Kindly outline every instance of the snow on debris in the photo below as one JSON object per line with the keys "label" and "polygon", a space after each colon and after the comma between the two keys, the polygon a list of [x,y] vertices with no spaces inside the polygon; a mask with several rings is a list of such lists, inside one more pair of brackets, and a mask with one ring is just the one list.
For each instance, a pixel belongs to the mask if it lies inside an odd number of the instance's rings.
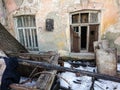
{"label": "snow on debris", "polygon": [[[90,90],[90,88],[92,84],[92,77],[86,76],[82,76],[81,74],[78,78],[75,73],[69,72],[64,72],[62,73],[61,74],[62,79],[61,77],[60,80],[60,86],[62,87],[69,88],[70,86],[71,90]],[[98,79],[99,80],[95,80],[94,85],[94,90],[120,90],[120,83],[115,82],[106,80]],[[92,71],[96,70],[96,67],[87,67],[89,66],[85,67],[79,66],[78,68],[74,68],[76,69],[89,71],[94,72]],[[65,62],[64,63],[65,67],[69,67],[70,69],[71,65],[69,63]],[[118,68],[120,71],[120,65],[119,63]]]}
{"label": "snow on debris", "polygon": [[98,79],[100,80],[96,81],[95,80],[94,89],[97,90],[120,90],[120,83],[110,81]]}
{"label": "snow on debris", "polygon": [[[24,83],[25,87],[26,86],[34,87],[36,84],[36,82],[37,81],[34,80]],[[20,79],[20,83],[25,81],[29,79],[30,78],[25,77],[21,77]]]}
{"label": "snow on debris", "polygon": [[117,70],[120,71],[120,64],[117,64]]}

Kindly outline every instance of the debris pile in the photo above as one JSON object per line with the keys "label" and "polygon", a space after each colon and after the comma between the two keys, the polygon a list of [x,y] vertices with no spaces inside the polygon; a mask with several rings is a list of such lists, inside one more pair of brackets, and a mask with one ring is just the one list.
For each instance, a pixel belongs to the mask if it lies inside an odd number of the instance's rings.
{"label": "debris pile", "polygon": [[[80,76],[76,76],[76,74],[71,72],[63,72],[60,74],[62,78],[58,79],[60,80],[60,87],[62,88],[66,88],[66,90],[120,90],[120,83],[107,80],[99,79],[94,79],[93,81],[93,78],[85,75],[80,74]],[[96,67],[92,67],[88,66],[84,67],[82,66],[80,66],[76,68],[74,66],[73,68],[80,70],[82,70],[94,72],[94,71],[97,72]],[[65,62],[64,65],[64,67],[68,67],[70,68],[72,67],[71,64],[70,64],[67,62]],[[118,67],[120,67],[120,64],[118,64]],[[120,70],[120,68],[117,69]],[[63,78],[65,79],[62,79]]]}

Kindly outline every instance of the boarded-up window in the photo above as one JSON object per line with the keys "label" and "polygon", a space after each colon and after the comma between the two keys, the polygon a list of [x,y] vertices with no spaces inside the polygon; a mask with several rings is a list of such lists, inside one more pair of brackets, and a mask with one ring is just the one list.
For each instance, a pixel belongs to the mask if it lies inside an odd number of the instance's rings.
{"label": "boarded-up window", "polygon": [[23,45],[29,50],[33,51],[37,51],[38,49],[37,34],[36,29],[35,16],[33,15],[27,15],[23,16],[18,16],[17,19],[17,29],[19,42]]}

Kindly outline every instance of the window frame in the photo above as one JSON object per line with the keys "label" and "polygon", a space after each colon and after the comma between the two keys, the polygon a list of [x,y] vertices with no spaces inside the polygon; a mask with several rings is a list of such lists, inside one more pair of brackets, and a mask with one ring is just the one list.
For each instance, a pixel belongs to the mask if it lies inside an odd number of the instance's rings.
{"label": "window frame", "polygon": [[[35,16],[36,15],[22,15],[18,16],[15,16],[14,19],[15,27],[16,39],[24,46],[30,51],[39,51],[39,47],[38,40],[37,32],[36,21]],[[35,21],[34,21],[31,23],[35,22],[35,24],[32,24],[35,26],[29,27],[31,26],[26,26],[18,27],[18,22],[17,21],[19,17],[22,18],[22,24],[24,22],[23,17],[25,16],[25,17],[29,16],[29,18],[30,20],[32,16],[35,20]],[[19,32],[20,28],[23,32],[23,36],[25,37],[23,37],[25,41],[23,42],[26,44],[23,45],[20,41],[20,36]],[[25,32],[29,33],[30,38],[29,39],[27,44],[26,40],[26,36],[28,39],[28,36]],[[27,30],[29,31],[25,31],[25,29]],[[34,35],[33,37],[33,33],[34,31]],[[30,41],[31,38],[33,40]],[[28,22],[29,24],[29,19]],[[33,41],[34,38],[34,43]],[[28,46],[26,45],[29,44]],[[36,37],[36,41],[35,39]],[[31,41],[31,45],[30,44]]]}
{"label": "window frame", "polygon": [[[70,23],[71,25],[80,24],[84,24],[82,25],[87,24],[100,24],[100,17],[99,19],[100,15],[100,10],[84,10],[86,11],[81,11],[71,12],[70,15]],[[82,13],[85,14],[83,13],[88,13],[89,14],[88,17],[88,23],[81,23],[80,20],[80,14]],[[90,20],[90,14],[93,13],[98,13],[98,22],[96,23],[91,23]],[[79,19],[78,23],[72,23],[72,15],[76,15],[74,14],[79,14]]]}
{"label": "window frame", "polygon": [[[79,38],[81,34],[81,28],[82,26],[87,26],[88,30],[87,30],[87,45],[86,46],[88,46],[86,47],[86,50],[83,50],[81,49],[81,42],[79,46],[80,47],[80,52],[88,52],[89,51],[89,36],[90,36],[89,33],[90,30],[89,30],[89,27],[90,25],[100,25],[100,14],[101,14],[100,12],[101,12],[100,10],[79,10],[80,11],[70,12],[70,26],[74,27],[74,26],[78,26],[79,27]],[[80,21],[81,19],[80,18],[82,17],[80,16],[81,13],[88,13],[88,23],[81,23],[81,21]],[[90,15],[91,15],[91,13],[96,13],[97,14],[97,19],[98,21],[97,22],[94,22],[94,23],[90,22]],[[72,16],[76,14],[79,14],[79,20],[78,23],[72,23]],[[99,29],[98,29],[98,33],[99,33]],[[72,43],[72,42],[69,42]],[[80,40],[81,40],[81,39]],[[71,45],[72,45],[72,44]],[[71,46],[72,47],[72,46]]]}

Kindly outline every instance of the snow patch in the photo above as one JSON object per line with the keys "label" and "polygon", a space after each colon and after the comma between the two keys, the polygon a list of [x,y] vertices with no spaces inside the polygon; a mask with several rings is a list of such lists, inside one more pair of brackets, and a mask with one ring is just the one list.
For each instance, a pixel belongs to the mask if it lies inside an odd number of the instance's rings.
{"label": "snow patch", "polygon": [[[69,87],[73,90],[90,90],[92,83],[92,77],[84,76],[81,75],[80,77],[76,77],[75,73],[68,72],[64,72],[62,73],[61,74],[62,79],[61,77],[60,80],[60,86],[62,87],[69,88]],[[120,83],[115,82],[106,80],[98,79],[99,80],[95,80],[94,85],[94,90],[120,90]],[[76,69],[88,71],[94,72],[92,71],[96,70],[96,67],[87,67],[89,66],[85,67],[80,66],[80,67],[74,69]],[[70,67],[72,66],[68,63],[66,62],[64,63],[65,67]],[[116,69],[120,70],[120,64],[118,64],[118,68]]]}

